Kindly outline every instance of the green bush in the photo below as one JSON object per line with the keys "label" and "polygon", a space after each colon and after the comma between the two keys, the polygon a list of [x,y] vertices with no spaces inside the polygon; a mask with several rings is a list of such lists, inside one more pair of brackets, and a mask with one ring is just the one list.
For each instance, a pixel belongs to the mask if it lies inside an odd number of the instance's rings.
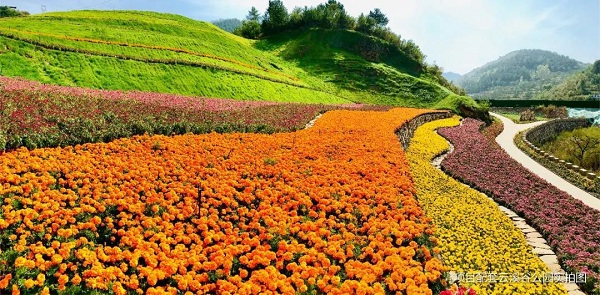
{"label": "green bush", "polygon": [[542,156],[525,144],[522,138],[523,131],[515,136],[514,141],[517,146],[530,157],[545,167],[576,186],[586,191],[596,197],[600,199],[600,180],[597,179],[593,180],[587,178],[559,163],[554,162]]}

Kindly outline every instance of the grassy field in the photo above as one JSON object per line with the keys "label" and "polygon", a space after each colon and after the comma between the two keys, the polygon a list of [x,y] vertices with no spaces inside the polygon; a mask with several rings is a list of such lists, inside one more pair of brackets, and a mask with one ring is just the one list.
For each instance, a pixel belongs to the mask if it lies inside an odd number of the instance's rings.
{"label": "grassy field", "polygon": [[525,109],[523,108],[491,108],[491,111],[499,114],[509,119],[518,124],[522,124],[527,123],[538,121],[544,121],[551,120],[551,118],[546,117],[540,112],[535,112],[535,120],[533,121],[522,121],[520,120],[521,116],[521,111],[522,113]]}
{"label": "grassy field", "polygon": [[[7,18],[0,21],[0,75],[18,76],[46,83],[116,90],[135,90],[248,100],[335,104],[352,102],[415,107],[454,107],[455,95],[424,74],[417,64],[402,55],[395,54],[390,45],[381,40],[351,31],[299,31],[261,41],[248,40],[223,31],[211,24],[169,14],[133,11],[77,11],[60,13],[49,13],[22,18]],[[461,97],[459,101],[476,106],[469,98]]]}
{"label": "grassy field", "polygon": [[[533,122],[535,122],[533,121],[521,121],[520,119],[521,115],[516,113],[511,113],[508,112],[504,113],[499,113],[502,115],[510,119],[514,122],[518,124]],[[550,119],[540,116],[536,116],[535,119],[535,121],[539,121],[548,120]]]}

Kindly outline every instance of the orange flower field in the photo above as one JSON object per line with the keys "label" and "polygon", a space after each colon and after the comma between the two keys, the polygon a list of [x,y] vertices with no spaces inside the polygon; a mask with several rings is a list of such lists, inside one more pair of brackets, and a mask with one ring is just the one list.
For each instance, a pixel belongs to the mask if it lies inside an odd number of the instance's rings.
{"label": "orange flower field", "polygon": [[394,109],[387,112],[332,111],[327,113],[309,130],[271,135],[247,134],[215,134],[174,136],[142,136],[100,144],[89,144],[65,148],[29,150],[23,148],[0,156],[0,196],[4,200],[0,213],[0,293],[55,293],[60,290],[72,294],[100,292],[157,294],[200,293],[238,294],[283,293],[382,294],[386,293],[429,294],[440,291],[444,268],[434,254],[437,250],[432,225],[418,205],[406,158],[394,131],[404,122],[426,111],[411,109]]}

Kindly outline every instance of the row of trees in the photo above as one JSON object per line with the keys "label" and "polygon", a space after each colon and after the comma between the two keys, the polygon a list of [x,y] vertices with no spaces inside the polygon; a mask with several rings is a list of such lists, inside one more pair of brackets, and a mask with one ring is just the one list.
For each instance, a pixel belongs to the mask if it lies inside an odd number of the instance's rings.
{"label": "row of trees", "polygon": [[423,63],[425,57],[417,45],[411,40],[404,40],[398,35],[394,33],[387,26],[389,19],[378,7],[367,14],[362,14],[357,18],[348,15],[343,4],[335,0],[330,0],[315,7],[295,7],[290,14],[281,0],[270,0],[266,11],[262,16],[256,8],[252,7],[242,25],[233,33],[252,39],[273,35],[290,29],[309,28],[338,29],[354,30],[383,39],[395,45],[402,51],[419,63]]}
{"label": "row of trees", "polygon": [[390,43],[406,56],[419,64],[424,72],[445,87],[460,95],[467,95],[463,89],[446,80],[442,75],[443,69],[436,65],[428,65],[425,61],[425,56],[417,45],[411,40],[403,40],[400,35],[396,34],[388,27],[389,19],[378,7],[366,14],[362,13],[356,18],[349,15],[346,11],[343,4],[335,0],[330,0],[315,7],[295,7],[290,14],[281,0],[269,0],[268,8],[262,16],[256,8],[252,7],[242,24],[234,33],[250,39],[256,39],[280,33],[288,30],[313,28],[330,29],[353,30],[379,38]]}
{"label": "row of trees", "polygon": [[0,6],[0,18],[9,17],[26,16],[30,15],[29,12],[25,11],[16,10],[15,8],[8,6]]}

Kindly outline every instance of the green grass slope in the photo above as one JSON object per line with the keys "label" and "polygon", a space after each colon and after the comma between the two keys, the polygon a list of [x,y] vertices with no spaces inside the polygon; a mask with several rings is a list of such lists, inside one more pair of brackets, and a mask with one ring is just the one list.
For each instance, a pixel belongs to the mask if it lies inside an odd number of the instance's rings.
{"label": "green grass slope", "polygon": [[254,48],[251,41],[230,34],[209,23],[195,21],[181,16],[148,12],[126,11],[113,12],[78,11],[62,13],[52,13],[22,18],[4,19],[0,21],[0,61],[2,75],[23,77],[47,83],[105,89],[139,90],[251,100],[264,100],[294,102],[348,103],[348,100],[331,93],[312,80],[316,80],[279,58]]}
{"label": "green grass slope", "polygon": [[431,81],[419,78],[421,71],[419,64],[404,56],[390,45],[376,38],[352,31],[314,29],[289,32],[256,43],[257,48],[271,52],[294,64],[306,72],[340,88],[344,96],[349,96],[353,100],[371,103],[426,107],[431,105],[450,94],[450,91]]}
{"label": "green grass slope", "polygon": [[[171,14],[133,11],[76,11],[36,15],[24,18],[9,18],[0,20],[0,74],[7,76],[19,76],[47,83],[105,89],[138,90],[250,100],[337,104],[353,102],[418,107],[431,107],[450,104],[443,101],[456,101],[455,95],[425,74],[417,63],[404,56],[384,41],[352,31],[300,31],[260,41],[248,40],[223,31],[214,25]],[[458,100],[472,103],[469,98],[463,97]]]}

